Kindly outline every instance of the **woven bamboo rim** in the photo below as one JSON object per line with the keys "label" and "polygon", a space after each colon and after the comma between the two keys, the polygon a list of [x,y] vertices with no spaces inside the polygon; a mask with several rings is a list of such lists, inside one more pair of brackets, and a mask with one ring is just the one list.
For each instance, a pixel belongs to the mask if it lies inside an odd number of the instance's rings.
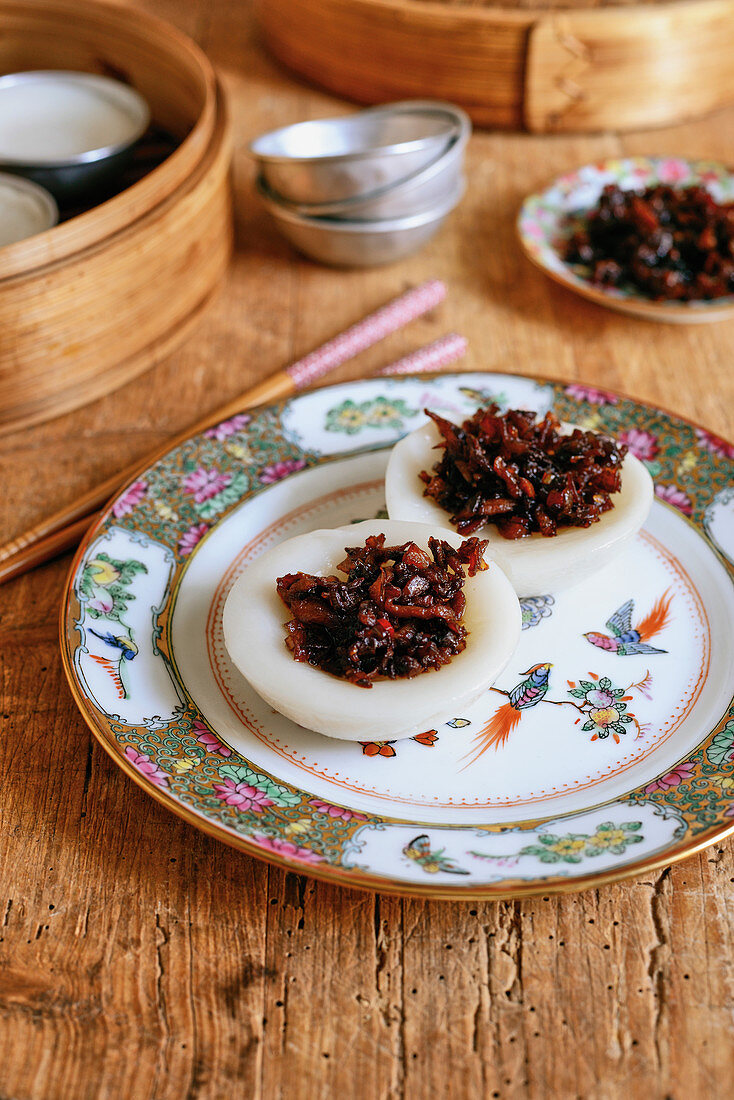
{"label": "woven bamboo rim", "polygon": [[734,0],[678,0],[632,6],[574,7],[563,9],[468,6],[434,0],[254,0],[267,46],[287,67],[334,92],[363,103],[432,95],[462,105],[477,125],[537,132],[583,132],[606,129],[621,130],[670,124],[734,102]]}

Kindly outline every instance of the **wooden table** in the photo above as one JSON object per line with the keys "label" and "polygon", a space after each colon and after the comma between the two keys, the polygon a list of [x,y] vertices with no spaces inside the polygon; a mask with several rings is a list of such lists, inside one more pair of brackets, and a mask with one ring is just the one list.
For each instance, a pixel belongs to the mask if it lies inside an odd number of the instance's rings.
{"label": "wooden table", "polygon": [[[0,1096],[5,1100],[100,1100],[104,1098],[461,1098],[710,1098],[730,1094],[734,1069],[731,1003],[734,859],[728,843],[652,876],[584,894],[519,902],[451,904],[369,896],[286,874],[213,841],[168,813],[123,776],[96,744],[75,708],[62,673],[57,640],[58,605],[68,557],[13,583],[2,591],[2,845],[0,849]],[[513,134],[476,134],[468,153],[470,192],[443,232],[420,254],[391,268],[344,274],[301,261],[276,234],[256,202],[245,144],[256,132],[347,108],[282,73],[260,50],[246,0],[148,0],[146,6],[196,36],[222,72],[234,114],[238,249],[230,274],[184,347],[137,382],[77,413],[0,440],[3,536],[19,531],[268,373],[310,349],[409,284],[437,275],[451,287],[445,306],[334,376],[355,377],[452,328],[464,332],[472,344],[466,367],[565,377],[619,389],[734,436],[733,323],[679,329],[634,321],[585,303],[550,282],[523,259],[514,240],[513,217],[523,194],[572,166],[610,154],[667,152],[734,160],[734,110],[672,129],[625,136],[536,138]]]}

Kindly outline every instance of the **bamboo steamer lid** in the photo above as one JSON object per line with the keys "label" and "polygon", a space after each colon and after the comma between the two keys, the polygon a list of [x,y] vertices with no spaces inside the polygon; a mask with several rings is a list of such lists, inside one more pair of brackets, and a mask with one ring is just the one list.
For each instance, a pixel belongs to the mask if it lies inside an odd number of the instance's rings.
{"label": "bamboo steamer lid", "polygon": [[659,0],[640,5],[628,0],[494,0],[286,0],[254,0],[266,43],[277,58],[296,72],[334,92],[365,104],[426,95],[450,100],[462,106],[479,126],[545,133],[635,129],[674,123],[734,102],[734,0]]}

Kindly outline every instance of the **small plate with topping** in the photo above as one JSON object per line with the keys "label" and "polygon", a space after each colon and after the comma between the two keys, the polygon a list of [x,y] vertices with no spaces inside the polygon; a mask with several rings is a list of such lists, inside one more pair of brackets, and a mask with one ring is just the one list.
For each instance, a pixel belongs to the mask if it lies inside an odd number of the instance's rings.
{"label": "small plate with topping", "polygon": [[687,160],[676,157],[637,157],[608,160],[588,165],[557,179],[547,190],[527,197],[516,221],[520,242],[528,258],[556,281],[598,304],[649,320],[677,323],[700,323],[734,317],[734,173],[716,162]]}
{"label": "small plate with topping", "polygon": [[[734,447],[669,414],[596,389],[486,373],[372,380],[329,387],[241,414],[172,448],[115,498],[82,545],[70,573],[62,618],[62,652],[72,691],[89,726],[120,768],[171,811],[229,844],[283,866],[342,884],[405,894],[455,898],[518,896],[594,886],[678,860],[734,831],[734,713],[729,676],[734,659],[731,522]],[[425,408],[457,425],[492,403],[502,410],[529,410],[619,441],[655,478],[656,497],[644,526],[613,559],[571,588],[529,586],[518,602],[486,548],[487,571],[448,521],[424,528],[385,517],[385,475],[394,443],[427,422]],[[347,611],[357,574],[367,589],[356,593],[360,620],[355,657],[379,655],[388,683],[360,664],[372,686],[337,679],[332,670],[346,653],[323,656],[290,620],[324,623],[320,600]],[[437,603],[448,623],[463,619],[455,646],[433,628],[405,651],[393,646],[406,602],[414,609]],[[268,560],[273,571],[261,602],[238,587]],[[254,658],[271,680],[260,695],[241,670]],[[321,705],[314,693],[332,682],[349,694]],[[469,691],[452,689],[451,668],[468,670]],[[316,709],[327,713],[330,737],[312,730]],[[488,654],[478,697],[473,669]],[[393,717],[390,688],[410,722]],[[272,692],[287,681],[287,706]],[[400,679],[404,659],[419,674]],[[455,579],[466,566],[465,590]]]}

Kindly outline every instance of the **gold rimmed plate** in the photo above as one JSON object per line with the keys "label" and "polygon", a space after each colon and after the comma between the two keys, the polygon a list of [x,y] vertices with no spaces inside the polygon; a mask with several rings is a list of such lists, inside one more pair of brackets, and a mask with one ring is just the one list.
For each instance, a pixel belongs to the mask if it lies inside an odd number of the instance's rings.
{"label": "gold rimmed plate", "polygon": [[[578,889],[679,859],[734,830],[734,711],[732,707],[734,511],[731,489],[734,451],[726,442],[667,414],[606,392],[508,375],[460,374],[431,378],[382,379],[331,387],[234,417],[172,449],[116,498],[82,545],[69,577],[62,617],[62,650],[72,690],[91,729],[119,766],[172,811],[225,842],[289,868],[347,885],[437,897],[494,897]],[[318,736],[271,710],[232,666],[223,643],[221,617],[226,593],[249,561],[277,542],[317,527],[331,527],[384,514],[383,477],[390,445],[422,421],[426,405],[458,420],[490,397],[506,407],[553,408],[562,419],[616,434],[646,462],[656,480],[658,498],[645,529],[621,559],[575,589],[524,599],[521,645],[497,684],[471,707],[404,741],[343,742]],[[511,690],[529,674],[542,682],[542,698],[534,707],[512,712]]]}

